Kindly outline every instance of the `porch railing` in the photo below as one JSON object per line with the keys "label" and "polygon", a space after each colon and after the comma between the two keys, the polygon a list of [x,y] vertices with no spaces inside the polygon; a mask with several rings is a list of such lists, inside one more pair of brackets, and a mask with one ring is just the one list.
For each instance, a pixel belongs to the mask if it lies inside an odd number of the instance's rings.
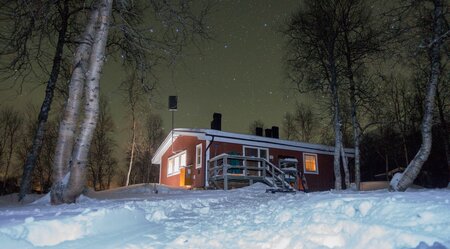
{"label": "porch railing", "polygon": [[296,190],[286,181],[287,174],[264,158],[225,154],[221,154],[209,160],[208,178],[209,182],[217,187],[223,182],[223,189],[228,190],[230,181],[237,182],[249,182],[250,184],[254,182],[262,182],[274,188],[284,190],[292,191]]}

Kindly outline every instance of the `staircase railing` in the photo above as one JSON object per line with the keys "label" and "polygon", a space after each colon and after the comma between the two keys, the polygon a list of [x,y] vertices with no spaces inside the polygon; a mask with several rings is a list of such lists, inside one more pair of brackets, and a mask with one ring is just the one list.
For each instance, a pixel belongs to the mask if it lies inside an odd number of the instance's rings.
{"label": "staircase railing", "polygon": [[295,190],[286,180],[286,173],[276,166],[268,161],[264,159],[263,159],[266,165],[266,170],[271,173],[270,174],[272,179],[271,180],[277,185],[273,187],[277,187],[282,189],[285,190]]}

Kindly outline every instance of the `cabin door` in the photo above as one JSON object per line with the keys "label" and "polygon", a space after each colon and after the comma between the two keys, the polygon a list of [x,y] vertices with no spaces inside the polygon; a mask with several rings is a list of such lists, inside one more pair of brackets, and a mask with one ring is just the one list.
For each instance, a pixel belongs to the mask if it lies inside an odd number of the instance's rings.
{"label": "cabin door", "polygon": [[191,186],[192,182],[191,177],[191,167],[183,167],[181,168],[180,169],[180,186],[184,187],[187,186]]}
{"label": "cabin door", "polygon": [[[245,156],[263,158],[267,160],[269,155],[268,150],[267,148],[263,148],[255,147],[244,146],[243,149],[243,155]],[[260,162],[254,161],[248,161],[244,162],[246,166],[253,167],[260,167],[262,166]],[[261,171],[250,171],[246,173],[249,175],[257,176],[261,176]]]}

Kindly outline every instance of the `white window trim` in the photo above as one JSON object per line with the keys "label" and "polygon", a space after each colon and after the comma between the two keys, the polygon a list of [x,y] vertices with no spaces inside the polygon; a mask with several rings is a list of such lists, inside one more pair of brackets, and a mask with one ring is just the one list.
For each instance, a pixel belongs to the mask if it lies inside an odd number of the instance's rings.
{"label": "white window trim", "polygon": [[[263,159],[267,159],[265,160],[269,161],[269,150],[268,148],[260,147],[247,146],[243,146],[243,153],[241,153],[245,156],[248,156],[245,153],[245,149],[249,148],[250,149],[257,149],[258,153],[257,154],[257,158],[261,158],[261,150],[265,150],[266,152],[266,157]],[[261,163],[259,161],[258,163],[258,167],[261,167]],[[246,166],[246,160],[244,160],[244,166]],[[258,172],[259,177],[261,174],[261,172]]]}
{"label": "white window trim", "polygon": [[[318,175],[319,173],[319,169],[318,156],[317,154],[309,153],[303,153],[303,170],[304,174],[314,174]],[[306,163],[305,156],[313,156],[315,157],[316,167],[316,171],[307,171],[306,168]]]}
{"label": "white window trim", "polygon": [[[181,155],[184,154],[185,154],[187,160],[186,150],[183,151],[178,153],[172,156],[167,159],[167,177],[175,176],[180,174],[180,170],[182,167],[186,167],[186,165],[182,166],[181,159]],[[169,162],[172,158],[173,159],[177,157],[180,157],[180,164],[178,168],[178,171],[170,173],[169,172]],[[185,163],[187,163],[186,161]],[[174,161],[175,163],[175,160]]]}
{"label": "white window trim", "polygon": [[260,152],[261,150],[265,150],[267,152],[266,154],[266,158],[263,159],[269,160],[269,149],[264,147],[259,147],[247,146],[243,146],[243,155],[246,156],[245,153],[245,149],[249,148],[250,149],[257,149],[258,151],[258,157],[257,155],[258,159],[260,156]]}
{"label": "white window trim", "polygon": [[[202,155],[203,157],[202,152],[203,154],[202,149],[202,143],[201,143],[197,145],[196,144],[195,157],[195,168],[198,169],[202,167]],[[198,155],[198,148],[200,148],[200,155]],[[199,161],[197,160],[200,159]]]}

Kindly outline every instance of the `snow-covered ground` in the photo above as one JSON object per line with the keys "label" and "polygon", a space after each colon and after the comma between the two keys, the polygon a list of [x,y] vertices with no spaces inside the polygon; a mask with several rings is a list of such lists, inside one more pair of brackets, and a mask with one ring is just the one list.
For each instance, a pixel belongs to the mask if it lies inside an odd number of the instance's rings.
{"label": "snow-covered ground", "polygon": [[265,193],[266,187],[260,183],[246,188],[227,191],[198,191],[176,190],[160,186],[156,195],[151,184],[94,193],[88,193],[88,197],[82,197],[77,204],[54,206],[48,205],[48,197],[44,197],[30,204],[22,205],[11,203],[15,198],[8,196],[0,198],[0,248],[31,248],[48,246],[58,248],[378,248],[450,248],[450,189],[438,190],[417,190],[401,193],[392,193],[387,191],[357,192],[328,192],[287,194],[283,193]]}

